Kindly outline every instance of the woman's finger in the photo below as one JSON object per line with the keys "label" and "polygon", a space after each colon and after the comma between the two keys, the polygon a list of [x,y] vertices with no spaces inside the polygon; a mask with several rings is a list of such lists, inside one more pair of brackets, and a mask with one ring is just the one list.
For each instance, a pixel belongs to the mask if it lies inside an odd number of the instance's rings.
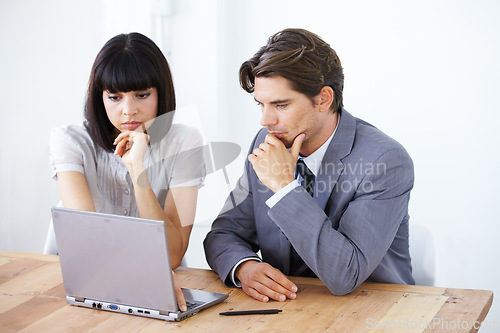
{"label": "woman's finger", "polygon": [[115,139],[113,144],[116,145],[122,140],[128,137],[129,137],[129,132],[127,131],[125,132],[123,132],[118,135]]}
{"label": "woman's finger", "polygon": [[185,300],[184,295],[177,281],[177,279],[175,274],[172,270],[172,274],[174,282],[176,296],[178,304],[179,307],[181,311],[187,311],[186,301]]}
{"label": "woman's finger", "polygon": [[129,141],[128,139],[121,139],[116,145],[115,151],[115,155],[122,156],[124,156],[123,155],[127,149],[126,148]]}

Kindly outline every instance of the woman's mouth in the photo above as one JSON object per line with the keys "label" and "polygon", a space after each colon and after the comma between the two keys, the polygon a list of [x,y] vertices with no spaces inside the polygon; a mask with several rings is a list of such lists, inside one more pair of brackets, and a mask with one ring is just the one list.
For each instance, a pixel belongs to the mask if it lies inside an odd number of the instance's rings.
{"label": "woman's mouth", "polygon": [[129,121],[122,123],[122,126],[128,130],[134,131],[136,129],[143,124],[141,123],[143,122],[132,121]]}

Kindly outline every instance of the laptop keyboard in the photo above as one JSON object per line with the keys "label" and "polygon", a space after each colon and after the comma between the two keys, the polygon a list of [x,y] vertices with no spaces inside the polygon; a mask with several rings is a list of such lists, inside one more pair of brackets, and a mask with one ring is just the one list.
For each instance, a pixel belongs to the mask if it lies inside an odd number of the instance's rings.
{"label": "laptop keyboard", "polygon": [[198,305],[198,303],[190,301],[186,301],[187,311],[188,309],[188,311],[192,309]]}

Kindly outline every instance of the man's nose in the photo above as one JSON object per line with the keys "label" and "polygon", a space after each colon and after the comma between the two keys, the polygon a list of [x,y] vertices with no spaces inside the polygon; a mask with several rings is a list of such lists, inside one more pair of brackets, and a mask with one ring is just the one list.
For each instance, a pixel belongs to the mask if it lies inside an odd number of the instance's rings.
{"label": "man's nose", "polygon": [[260,122],[261,126],[266,127],[276,125],[278,119],[276,114],[272,109],[271,107],[267,107],[263,106],[262,109],[261,121]]}

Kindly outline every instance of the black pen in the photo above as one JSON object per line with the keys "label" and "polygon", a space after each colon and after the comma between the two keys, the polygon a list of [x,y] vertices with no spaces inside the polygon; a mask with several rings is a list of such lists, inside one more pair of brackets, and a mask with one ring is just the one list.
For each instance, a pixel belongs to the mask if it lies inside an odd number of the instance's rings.
{"label": "black pen", "polygon": [[236,311],[222,312],[218,314],[221,315],[229,316],[233,315],[251,315],[270,314],[276,314],[280,312],[282,312],[282,310],[278,309],[266,309],[264,310],[254,310]]}

